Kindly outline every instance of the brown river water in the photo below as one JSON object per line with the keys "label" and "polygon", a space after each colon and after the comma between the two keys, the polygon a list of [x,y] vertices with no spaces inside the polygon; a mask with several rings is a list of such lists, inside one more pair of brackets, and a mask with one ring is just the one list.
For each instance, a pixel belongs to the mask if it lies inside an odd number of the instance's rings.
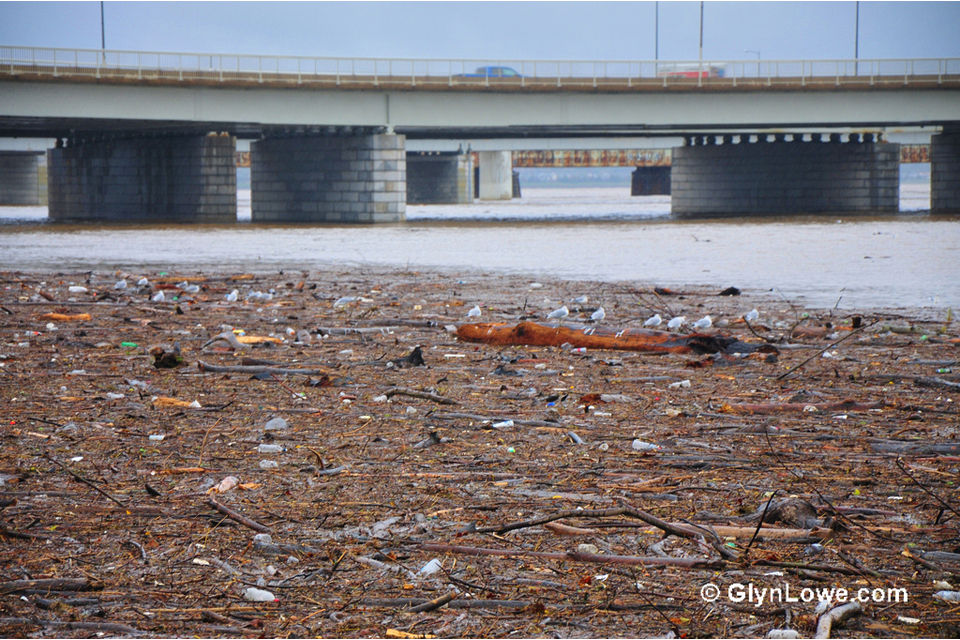
{"label": "brown river water", "polygon": [[164,271],[249,271],[400,268],[441,270],[466,281],[473,272],[504,273],[580,281],[624,281],[673,287],[703,285],[771,293],[810,308],[919,307],[960,309],[960,216],[928,214],[929,185],[903,185],[899,216],[807,216],[681,220],[669,216],[669,197],[630,197],[624,188],[525,189],[521,200],[454,206],[407,206],[407,223],[377,226],[258,225],[250,222],[249,191],[239,193],[239,223],[230,225],[53,224],[46,220],[46,207],[0,207],[0,271],[129,271],[133,273]]}

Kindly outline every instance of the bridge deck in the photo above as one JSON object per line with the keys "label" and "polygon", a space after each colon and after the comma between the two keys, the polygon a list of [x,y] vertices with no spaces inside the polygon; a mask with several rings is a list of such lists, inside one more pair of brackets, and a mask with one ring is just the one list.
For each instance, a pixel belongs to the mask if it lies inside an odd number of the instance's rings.
{"label": "bridge deck", "polygon": [[19,64],[0,64],[0,80],[14,80],[191,86],[215,86],[237,88],[268,85],[274,88],[309,89],[463,91],[528,92],[748,91],[779,90],[835,90],[839,88],[862,90],[955,88],[960,86],[960,73],[911,75],[768,76],[764,77],[694,77],[674,76],[648,77],[480,77],[432,75],[311,74],[282,72],[131,68]]}

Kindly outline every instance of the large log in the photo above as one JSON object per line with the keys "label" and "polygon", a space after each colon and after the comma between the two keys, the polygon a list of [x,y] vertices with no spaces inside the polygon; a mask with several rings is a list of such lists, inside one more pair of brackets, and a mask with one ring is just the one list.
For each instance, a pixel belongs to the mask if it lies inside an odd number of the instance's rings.
{"label": "large log", "polygon": [[753,351],[756,347],[722,335],[694,333],[688,334],[677,334],[661,331],[642,329],[615,329],[607,327],[554,326],[530,322],[521,322],[515,325],[496,323],[477,323],[460,325],[457,330],[457,337],[463,341],[499,345],[556,346],[568,344],[575,348],[608,349],[650,352],[691,353],[697,354],[738,352],[747,353]]}

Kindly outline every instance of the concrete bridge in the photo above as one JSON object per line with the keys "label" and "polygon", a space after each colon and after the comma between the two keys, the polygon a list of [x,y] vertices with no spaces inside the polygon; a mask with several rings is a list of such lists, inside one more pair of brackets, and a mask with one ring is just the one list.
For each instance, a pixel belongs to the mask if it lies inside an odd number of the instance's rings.
{"label": "concrete bridge", "polygon": [[[48,151],[50,216],[59,219],[118,219],[218,221],[235,220],[235,140],[251,139],[252,206],[254,221],[391,222],[404,220],[408,181],[446,186],[447,198],[467,198],[470,176],[462,153],[425,160],[409,159],[405,151],[406,140],[432,140],[684,135],[687,144],[672,150],[673,208],[682,214],[872,211],[897,210],[899,148],[875,135],[839,135],[848,128],[922,127],[931,131],[932,207],[941,211],[960,210],[960,59],[684,62],[373,60],[18,48],[0,46],[0,136],[57,138],[62,143]],[[486,150],[480,154],[481,198],[510,197],[511,153]]]}

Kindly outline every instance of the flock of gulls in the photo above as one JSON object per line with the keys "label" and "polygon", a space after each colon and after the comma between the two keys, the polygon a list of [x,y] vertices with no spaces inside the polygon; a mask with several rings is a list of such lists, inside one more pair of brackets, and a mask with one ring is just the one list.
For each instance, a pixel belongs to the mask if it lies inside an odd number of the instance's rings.
{"label": "flock of gulls", "polygon": [[[674,316],[665,324],[668,331],[680,331],[684,325],[697,332],[709,329],[714,325],[710,315],[706,315],[695,322],[688,324],[685,316]],[[547,314],[546,318],[560,323],[571,314],[567,305],[563,305]],[[258,291],[252,291],[245,296],[247,301],[270,301],[274,296],[274,290],[265,293]],[[643,328],[658,329],[664,321],[658,312],[644,321]],[[178,289],[185,293],[192,294],[200,291],[200,287],[185,281],[177,285]],[[595,323],[604,321],[606,313],[602,305],[590,314],[590,321]],[[481,318],[482,312],[480,305],[474,305],[466,314],[468,319],[475,320]],[[742,316],[748,323],[758,320],[759,310],[753,309]],[[223,297],[228,302],[236,302],[240,295],[239,290],[235,289]],[[344,306],[358,299],[354,297],[346,297],[336,300],[334,307]],[[163,290],[159,290],[150,298],[154,302],[164,302],[166,297]],[[579,306],[588,303],[588,296],[582,295],[569,301]],[[115,290],[125,290],[128,286],[127,279],[122,279],[113,286]],[[149,280],[144,276],[137,281],[136,286],[140,288],[151,286]]]}
{"label": "flock of gulls", "polygon": [[[666,329],[670,331],[680,331],[685,324],[693,331],[703,331],[709,329],[714,325],[710,315],[706,315],[692,323],[687,323],[685,316],[674,316],[666,324]],[[566,304],[547,314],[546,319],[561,322],[571,314]],[[660,314],[655,314],[643,322],[644,327],[650,329],[658,329],[664,321]],[[606,313],[602,305],[590,314],[590,322],[602,322],[606,317]],[[467,312],[467,319],[475,320],[481,317],[482,311],[480,305],[476,305]],[[759,316],[759,310],[753,309],[742,316],[749,323],[757,320]],[[570,301],[579,305],[585,304],[588,300],[588,296],[581,296]]]}
{"label": "flock of gulls", "polygon": [[[252,291],[246,295],[246,300],[251,301],[268,301],[273,299],[275,291],[271,290],[265,293],[258,291]],[[201,290],[199,285],[191,284],[187,281],[183,281],[175,286],[182,292],[188,294],[196,294]],[[167,297],[163,290],[159,290],[151,297],[151,301],[161,303],[165,301]],[[223,297],[228,302],[236,302],[240,295],[239,290],[235,289]],[[128,281],[124,278],[115,283],[114,290],[121,291],[128,289]],[[145,277],[141,277],[136,283],[137,288],[140,289],[151,286],[149,279]]]}

